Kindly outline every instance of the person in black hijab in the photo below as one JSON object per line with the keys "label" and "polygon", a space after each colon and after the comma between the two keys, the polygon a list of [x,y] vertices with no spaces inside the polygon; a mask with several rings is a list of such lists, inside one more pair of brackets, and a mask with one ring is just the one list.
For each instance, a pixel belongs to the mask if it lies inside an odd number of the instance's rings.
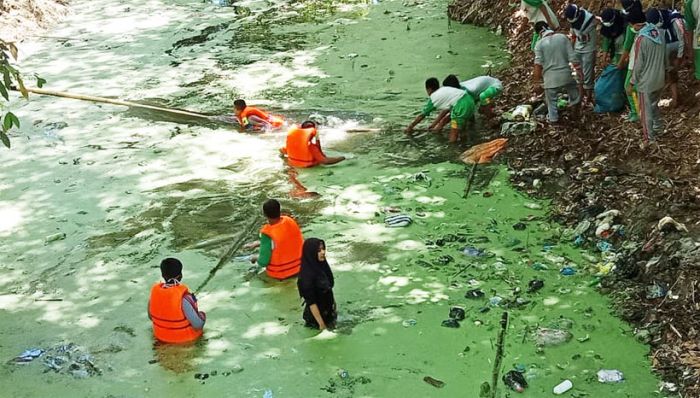
{"label": "person in black hijab", "polygon": [[334,277],[325,256],[326,250],[325,241],[315,238],[309,238],[303,243],[301,268],[297,283],[300,296],[304,299],[305,305],[302,318],[306,321],[306,326],[323,330],[334,327],[337,318],[336,305],[332,289],[334,285]]}

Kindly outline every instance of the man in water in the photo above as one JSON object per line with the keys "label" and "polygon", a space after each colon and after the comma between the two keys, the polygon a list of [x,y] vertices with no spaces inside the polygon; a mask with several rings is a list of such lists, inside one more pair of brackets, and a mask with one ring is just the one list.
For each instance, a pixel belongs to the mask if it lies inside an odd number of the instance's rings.
{"label": "man in water", "polygon": [[264,111],[258,108],[247,106],[246,102],[242,99],[238,99],[234,101],[234,111],[238,122],[242,130],[260,130],[281,127],[284,123],[284,119],[279,116],[270,115]]}
{"label": "man in water", "polygon": [[[568,37],[563,34],[553,32],[545,22],[539,22],[534,26],[541,38],[535,47],[535,63],[533,75],[533,84],[538,95],[543,89],[548,110],[548,123],[557,123],[559,119],[557,104],[557,95],[563,92],[569,95],[569,107],[575,107],[575,117],[579,116],[577,110],[582,94],[582,72],[579,62]],[[572,64],[578,78],[578,84],[572,77],[570,64]]]}
{"label": "man in water", "polygon": [[565,10],[564,15],[571,26],[571,32],[574,43],[574,50],[579,60],[583,74],[583,86],[585,93],[585,99],[593,103],[593,92],[595,77],[595,71],[597,51],[597,19],[592,13],[574,4],[569,4]]}
{"label": "man in water", "polygon": [[152,322],[154,335],[157,340],[166,343],[186,343],[196,340],[202,335],[204,325],[206,321],[206,314],[198,310],[197,301],[194,295],[190,293],[188,287],[181,282],[183,264],[176,258],[166,258],[160,264],[161,274],[165,282],[156,283],[152,286],[148,308],[148,315]]}
{"label": "man in water", "polygon": [[260,229],[259,241],[247,244],[245,248],[254,248],[259,247],[259,254],[252,257],[250,261],[266,268],[267,276],[279,280],[283,280],[294,276],[299,273],[301,261],[303,240],[302,232],[296,222],[289,216],[281,215],[281,205],[276,199],[269,199],[263,205],[263,212],[268,222]]}
{"label": "man in water", "polygon": [[411,134],[415,126],[437,109],[440,113],[433,123],[430,125],[429,129],[435,132],[441,131],[445,124],[450,123],[450,129],[449,142],[456,142],[460,135],[466,128],[467,121],[473,117],[475,110],[474,100],[462,88],[448,87],[441,87],[437,78],[431,77],[425,81],[425,88],[429,98],[421,112],[405,130],[406,134]]}
{"label": "man in water", "polygon": [[338,163],[346,159],[343,156],[335,157],[326,156],[322,149],[315,122],[311,121],[305,121],[299,126],[293,126],[288,132],[285,147],[280,149],[280,152],[285,155],[290,166],[304,168],[320,165],[330,165]]}

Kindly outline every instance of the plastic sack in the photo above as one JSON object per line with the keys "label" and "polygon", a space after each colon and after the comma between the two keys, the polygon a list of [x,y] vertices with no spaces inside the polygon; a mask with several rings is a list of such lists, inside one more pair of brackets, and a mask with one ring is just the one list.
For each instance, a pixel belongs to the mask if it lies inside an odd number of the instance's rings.
{"label": "plastic sack", "polygon": [[624,109],[626,101],[626,96],[624,88],[625,71],[620,70],[614,65],[608,65],[603,71],[599,78],[596,80],[594,89],[595,97],[595,106],[594,110],[596,113],[619,112]]}

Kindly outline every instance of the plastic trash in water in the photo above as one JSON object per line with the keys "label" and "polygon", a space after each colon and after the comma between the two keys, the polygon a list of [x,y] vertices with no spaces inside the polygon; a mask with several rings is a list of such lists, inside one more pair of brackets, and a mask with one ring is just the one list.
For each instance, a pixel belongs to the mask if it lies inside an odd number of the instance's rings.
{"label": "plastic trash in water", "polygon": [[384,221],[386,226],[390,228],[394,228],[405,227],[409,226],[413,221],[411,217],[407,215],[403,214],[396,214],[398,215],[387,216]]}
{"label": "plastic trash in water", "polygon": [[538,263],[534,263],[532,266],[533,269],[538,271],[543,270],[548,270],[548,267],[544,264],[537,262]]}
{"label": "plastic trash in water", "polygon": [[263,394],[263,398],[273,398],[273,394],[272,390],[268,389],[266,390],[265,390]]}
{"label": "plastic trash in water", "polygon": [[515,370],[511,370],[504,375],[502,379],[505,384],[510,388],[515,391],[522,393],[528,385],[522,373],[522,372]]}
{"label": "plastic trash in water", "polygon": [[417,323],[418,322],[414,319],[407,319],[402,322],[402,326],[406,327],[415,326]]}
{"label": "plastic trash in water", "polygon": [[525,207],[529,209],[536,210],[542,209],[542,207],[540,204],[528,202],[529,203],[525,203],[524,206]]}
{"label": "plastic trash in water", "polygon": [[576,270],[574,268],[570,267],[565,267],[560,270],[560,274],[566,276],[571,276],[576,274]]}
{"label": "plastic trash in water", "polygon": [[580,235],[578,235],[574,240],[574,244],[577,246],[581,246],[585,241],[585,239]]}
{"label": "plastic trash in water", "polygon": [[503,298],[498,296],[494,296],[489,299],[489,302],[491,306],[498,306],[502,303],[503,299]]}
{"label": "plastic trash in water", "polygon": [[538,328],[535,334],[535,341],[537,345],[544,346],[554,346],[566,343],[570,341],[573,337],[571,333],[565,330],[550,328]]}
{"label": "plastic trash in water", "polygon": [[450,308],[449,317],[457,320],[460,321],[465,319],[465,309],[461,307],[457,306],[454,306]]}
{"label": "plastic trash in water", "polygon": [[527,227],[527,225],[526,224],[522,222],[519,222],[515,224],[511,227],[515,230],[521,231],[526,229]]}
{"label": "plastic trash in water", "polygon": [[544,287],[544,281],[536,279],[529,281],[528,286],[528,292],[531,293],[538,291]]}
{"label": "plastic trash in water", "polygon": [[459,322],[457,320],[453,318],[449,318],[449,319],[442,321],[441,326],[451,328],[459,328],[460,326]]}
{"label": "plastic trash in water", "polygon": [[465,294],[465,298],[474,299],[476,299],[484,297],[485,293],[480,289],[470,289],[472,290],[468,290]]}
{"label": "plastic trash in water", "polygon": [[616,383],[624,381],[624,376],[622,372],[618,370],[610,370],[602,369],[597,372],[598,381],[602,383]]}
{"label": "plastic trash in water", "polygon": [[18,363],[27,363],[32,361],[36,358],[40,357],[44,352],[44,350],[36,348],[32,348],[26,350],[18,356],[13,359],[13,362]]}
{"label": "plastic trash in water", "polygon": [[45,243],[47,244],[55,241],[62,240],[66,238],[66,234],[61,232],[62,233],[58,233],[50,235],[45,238]]}
{"label": "plastic trash in water", "polygon": [[573,387],[573,383],[569,380],[565,380],[553,388],[553,392],[555,395],[559,395],[563,394],[568,391]]}
{"label": "plastic trash in water", "polygon": [[348,371],[344,369],[340,369],[338,372],[338,376],[342,379],[346,379],[349,378],[349,373]]}
{"label": "plastic trash in water", "polygon": [[463,250],[463,254],[473,257],[480,257],[485,255],[484,250],[473,247],[465,247]]}

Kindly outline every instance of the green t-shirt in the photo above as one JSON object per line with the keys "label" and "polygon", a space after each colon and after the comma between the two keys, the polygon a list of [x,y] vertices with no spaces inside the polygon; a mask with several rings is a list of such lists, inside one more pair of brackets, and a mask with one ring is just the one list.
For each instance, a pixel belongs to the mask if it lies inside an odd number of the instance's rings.
{"label": "green t-shirt", "polygon": [[259,236],[260,242],[259,253],[257,262],[259,266],[266,267],[269,263],[271,258],[272,252],[272,239],[268,236],[261,233]]}
{"label": "green t-shirt", "polygon": [[623,46],[624,51],[628,53],[631,51],[634,44],[634,41],[637,35],[632,28],[631,25],[628,24],[625,36],[625,40]]}
{"label": "green t-shirt", "polygon": [[428,99],[421,111],[421,113],[423,116],[427,116],[431,114],[435,109],[435,107],[431,99]]}

